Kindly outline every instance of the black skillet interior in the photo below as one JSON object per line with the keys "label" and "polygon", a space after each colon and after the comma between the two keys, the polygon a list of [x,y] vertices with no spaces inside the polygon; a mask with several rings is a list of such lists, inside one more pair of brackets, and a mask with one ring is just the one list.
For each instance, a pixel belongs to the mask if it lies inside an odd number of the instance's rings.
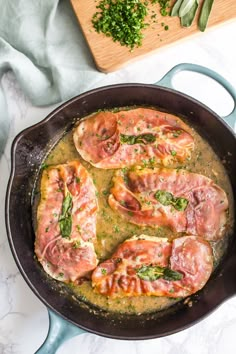
{"label": "black skillet interior", "polygon": [[6,201],[6,219],[9,241],[16,262],[24,278],[33,291],[46,306],[76,325],[86,330],[109,337],[123,339],[141,339],[158,337],[177,332],[195,323],[208,314],[226,299],[230,297],[236,293],[236,237],[232,237],[230,246],[224,259],[207,284],[198,294],[192,296],[193,305],[191,307],[181,302],[167,310],[152,314],[139,316],[131,315],[117,315],[99,310],[74,299],[68,289],[62,284],[48,277],[34,258],[34,237],[31,207],[32,193],[39,168],[49,151],[65,132],[71,129],[76,119],[83,117],[100,109],[108,109],[133,105],[152,106],[187,118],[187,122],[200,132],[200,134],[208,140],[222,160],[226,160],[226,169],[231,179],[232,186],[235,196],[236,186],[236,147],[235,137],[222,120],[212,111],[197,101],[181,93],[153,85],[127,84],[125,85],[116,85],[94,90],[74,98],[55,110],[43,121],[25,130],[16,137],[12,147],[12,171],[8,186]]}

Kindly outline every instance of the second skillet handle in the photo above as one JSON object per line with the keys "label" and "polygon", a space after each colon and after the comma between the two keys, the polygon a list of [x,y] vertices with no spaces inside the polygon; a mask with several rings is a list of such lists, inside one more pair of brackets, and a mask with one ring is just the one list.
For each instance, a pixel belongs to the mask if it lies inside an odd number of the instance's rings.
{"label": "second skillet handle", "polygon": [[60,317],[50,310],[48,308],[49,322],[49,328],[47,336],[44,342],[41,346],[35,353],[36,354],[55,354],[58,348],[67,340],[77,335],[85,333],[85,331],[65,320],[61,317]]}
{"label": "second skillet handle", "polygon": [[236,91],[232,85],[229,82],[216,72],[208,68],[195,64],[185,63],[181,63],[183,64],[179,64],[174,67],[168,72],[164,76],[161,80],[156,83],[157,85],[166,87],[170,88],[174,88],[172,84],[173,77],[178,73],[183,71],[187,71],[196,72],[204,75],[211,78],[223,86],[233,99],[234,103],[234,107],[232,111],[229,115],[222,117],[227,124],[233,129],[234,129],[236,122]]}

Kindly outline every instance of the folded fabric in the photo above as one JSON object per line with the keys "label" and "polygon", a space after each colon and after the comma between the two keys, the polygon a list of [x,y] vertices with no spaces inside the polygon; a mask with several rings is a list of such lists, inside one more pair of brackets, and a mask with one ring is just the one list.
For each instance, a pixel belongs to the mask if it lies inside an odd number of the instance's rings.
{"label": "folded fabric", "polygon": [[[27,95],[34,105],[46,105],[66,100],[95,86],[105,75],[97,71],[94,65],[92,57],[86,44],[74,14],[69,0],[0,0],[0,81],[4,72],[12,70],[25,94]],[[6,105],[3,91],[0,86],[0,156],[3,149],[7,137],[8,123]]]}

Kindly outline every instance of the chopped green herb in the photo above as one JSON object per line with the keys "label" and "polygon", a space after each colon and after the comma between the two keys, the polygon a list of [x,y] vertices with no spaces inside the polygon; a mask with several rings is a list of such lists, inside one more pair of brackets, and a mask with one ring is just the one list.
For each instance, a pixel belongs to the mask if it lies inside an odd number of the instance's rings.
{"label": "chopped green herb", "polygon": [[149,163],[152,165],[154,165],[156,161],[155,157],[153,157],[149,159]]}
{"label": "chopped green herb", "polygon": [[103,190],[102,194],[105,196],[107,196],[109,193],[109,191],[107,190]]}
{"label": "chopped green herb", "polygon": [[151,3],[154,4],[159,3],[160,7],[160,12],[162,16],[166,16],[169,15],[169,10],[168,12],[170,5],[170,0],[151,0]]}
{"label": "chopped green herb", "polygon": [[136,312],[136,308],[133,304],[129,304],[128,307],[128,311],[134,313]]}
{"label": "chopped green herb", "polygon": [[148,160],[143,159],[142,162],[145,168],[146,167],[148,166]]}
{"label": "chopped green herb", "polygon": [[79,248],[81,245],[81,244],[80,240],[75,240],[72,247],[75,249]]}
{"label": "chopped green herb", "polygon": [[101,271],[102,274],[105,275],[107,274],[107,270],[104,268],[102,268]]}
{"label": "chopped green herb", "polygon": [[43,170],[48,168],[50,166],[48,164],[44,163],[41,165],[41,169]]}
{"label": "chopped green herb", "polygon": [[182,134],[182,131],[181,130],[177,130],[173,132],[173,137],[177,138],[178,137]]}
{"label": "chopped green herb", "polygon": [[176,156],[176,151],[175,150],[171,150],[171,154],[172,156]]}
{"label": "chopped green herb", "polygon": [[141,46],[143,37],[142,30],[149,25],[144,22],[144,20],[147,14],[147,8],[146,4],[139,0],[101,0],[97,6],[98,11],[93,15],[92,22],[93,26],[98,33],[102,32],[107,36],[112,38],[114,42],[118,41],[122,46],[130,47],[131,51],[135,47]]}
{"label": "chopped green herb", "polygon": [[120,231],[120,229],[118,225],[114,225],[114,227],[113,228],[116,233],[119,233]]}

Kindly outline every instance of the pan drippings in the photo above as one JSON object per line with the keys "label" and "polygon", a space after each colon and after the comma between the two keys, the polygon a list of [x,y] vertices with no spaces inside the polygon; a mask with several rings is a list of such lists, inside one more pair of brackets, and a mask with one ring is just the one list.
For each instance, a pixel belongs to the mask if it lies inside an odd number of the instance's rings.
{"label": "pan drippings", "polygon": [[[96,226],[97,240],[95,244],[95,251],[100,262],[110,258],[120,244],[130,237],[143,234],[151,236],[164,237],[170,241],[180,235],[164,226],[157,228],[146,226],[139,226],[131,223],[110,207],[108,203],[108,198],[112,184],[112,179],[116,171],[111,169],[102,169],[94,167],[89,163],[83,160],[78,153],[74,145],[72,132],[69,132],[62,138],[50,153],[45,162],[46,165],[55,165],[64,164],[73,160],[77,160],[85,167],[92,178],[97,191],[96,194],[98,202],[97,222]],[[227,247],[228,238],[233,224],[233,209],[232,192],[229,180],[227,174],[223,165],[209,144],[193,129],[189,128],[194,139],[195,144],[195,148],[191,158],[181,164],[177,160],[171,167],[201,174],[211,179],[226,192],[229,202],[229,209],[226,227],[224,232],[226,236],[217,242],[210,242],[213,249],[214,261],[214,268],[218,265]],[[172,299],[168,297],[143,296],[133,297],[113,298],[99,294],[93,291],[90,280],[86,280],[77,285],[70,283],[68,286],[72,287],[75,295],[96,306],[108,310],[123,313],[134,313],[138,314],[149,312],[158,311],[172,305],[181,299]]]}

